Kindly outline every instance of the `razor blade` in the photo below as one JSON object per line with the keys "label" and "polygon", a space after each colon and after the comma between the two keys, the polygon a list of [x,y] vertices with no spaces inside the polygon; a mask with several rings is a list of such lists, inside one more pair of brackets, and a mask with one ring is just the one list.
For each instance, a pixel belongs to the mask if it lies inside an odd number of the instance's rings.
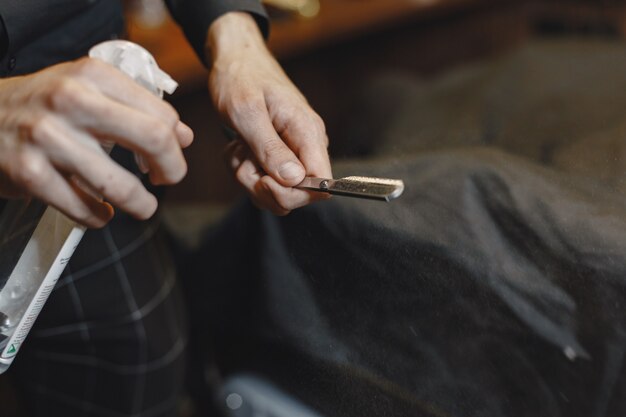
{"label": "razor blade", "polygon": [[404,184],[402,180],[370,177],[354,176],[351,176],[338,179],[328,179],[312,177],[307,177],[295,187],[312,191],[324,192],[335,195],[377,200],[388,202],[400,196],[404,190]]}

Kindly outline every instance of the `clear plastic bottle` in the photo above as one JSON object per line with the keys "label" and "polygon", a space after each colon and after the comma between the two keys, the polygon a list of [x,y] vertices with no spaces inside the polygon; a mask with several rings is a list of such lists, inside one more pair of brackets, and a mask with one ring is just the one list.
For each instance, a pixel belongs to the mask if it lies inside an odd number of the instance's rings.
{"label": "clear plastic bottle", "polygon": [[[0,373],[8,369],[18,352],[36,319],[83,236],[85,231],[84,227],[75,223],[53,208],[48,207],[36,199],[0,201]],[[145,49],[131,42],[117,40],[103,43],[96,46],[90,51],[90,56],[112,64],[159,97],[163,97],[163,91],[171,94],[177,87],[176,82],[158,68],[154,59]]]}

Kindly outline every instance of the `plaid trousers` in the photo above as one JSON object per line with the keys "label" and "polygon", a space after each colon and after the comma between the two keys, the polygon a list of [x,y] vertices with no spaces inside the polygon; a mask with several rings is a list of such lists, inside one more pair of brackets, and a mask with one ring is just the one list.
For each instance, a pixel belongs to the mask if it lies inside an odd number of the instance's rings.
{"label": "plaid trousers", "polygon": [[177,285],[175,269],[165,244],[158,236],[158,220],[140,223],[119,213],[110,224],[101,230],[88,231],[45,306],[9,372],[16,383],[29,417],[47,416],[165,417],[177,415],[179,398],[184,381],[184,356],[187,332],[182,301]]}

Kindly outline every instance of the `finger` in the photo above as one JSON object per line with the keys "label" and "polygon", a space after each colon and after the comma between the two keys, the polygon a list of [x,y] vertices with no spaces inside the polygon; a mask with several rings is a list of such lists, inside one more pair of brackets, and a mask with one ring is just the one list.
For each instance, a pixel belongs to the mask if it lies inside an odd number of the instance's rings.
{"label": "finger", "polygon": [[245,144],[238,140],[236,140],[229,143],[226,147],[224,153],[224,159],[228,167],[235,173],[239,167],[243,162],[249,153],[249,150]]}
{"label": "finger", "polygon": [[313,201],[326,198],[324,193],[318,197],[313,193],[302,190],[282,186],[271,177],[265,174],[259,164],[249,155],[242,163],[236,173],[238,180],[255,200],[261,208],[267,209],[277,215],[286,215],[292,210],[303,206]]}
{"label": "finger", "polygon": [[149,167],[148,163],[145,158],[141,155],[134,152],[134,156],[135,162],[141,173],[145,174],[149,173],[150,168]]}
{"label": "finger", "polygon": [[[327,178],[332,178],[332,171],[327,148],[328,140],[322,120],[311,108],[307,106],[299,111],[293,112],[293,116],[284,125],[280,136],[289,144],[305,167],[308,176]],[[274,181],[264,178],[265,186],[280,206],[286,209],[291,210],[301,207],[315,201],[329,199],[332,195],[322,192],[316,192],[284,187]]]}
{"label": "finger", "polygon": [[[281,206],[274,196],[268,189],[265,183],[261,180],[255,184],[255,195],[258,201],[263,204],[261,208],[266,209],[270,211],[275,215],[280,216],[286,216],[292,211]],[[275,182],[275,180],[267,175],[261,178],[266,178]]]}
{"label": "finger", "polygon": [[[244,151],[243,155],[244,159],[240,165],[236,172],[236,177],[261,208],[267,209],[277,215],[285,215],[294,209],[304,206],[312,202],[327,199],[331,196],[326,193],[319,193],[302,190],[290,187],[284,187],[272,178],[264,173],[260,165],[250,153]],[[244,144],[244,150],[248,149]]]}
{"label": "finger", "polygon": [[91,196],[79,189],[58,172],[40,152],[25,147],[20,153],[10,170],[10,177],[16,183],[21,185],[27,193],[58,209],[73,220],[88,227],[100,228],[104,226],[113,216],[113,210],[110,205]]}
{"label": "finger", "polygon": [[71,213],[68,217],[79,223],[91,228],[100,228],[107,224],[113,217],[115,213],[113,206],[107,202],[88,193],[79,187],[73,179],[61,176],[66,182],[71,191],[75,193],[79,200],[83,202],[88,209],[88,213],[92,213],[92,215],[83,221],[80,215],[73,217]]}
{"label": "finger", "polygon": [[306,108],[296,111],[280,136],[292,147],[305,167],[308,176],[312,176],[324,178],[332,178],[332,172],[328,150],[328,139],[323,121],[307,104]]}
{"label": "finger", "polygon": [[54,119],[47,119],[47,125],[41,125],[33,138],[41,149],[45,150],[51,162],[57,169],[77,176],[88,187],[100,196],[122,210],[139,219],[146,219],[152,216],[156,210],[158,204],[156,198],[144,188],[139,179],[116,163],[98,147],[88,146],[84,143],[98,143],[95,139],[83,132],[77,131],[65,123]]}
{"label": "finger", "polygon": [[154,184],[169,184],[178,182],[186,175],[187,167],[177,137],[174,131],[175,126],[164,123],[154,117],[110,99],[77,83],[66,82],[52,102],[54,109],[68,118],[78,127],[89,130],[99,137],[113,138],[124,147],[142,154],[146,159],[150,168],[150,177]]}
{"label": "finger", "polygon": [[277,215],[285,215],[290,212],[281,207],[280,206],[273,197],[261,183],[261,178],[268,176],[263,173],[262,169],[258,164],[254,162],[252,158],[246,158],[241,164],[236,173],[236,178],[245,189],[251,197],[256,206],[262,209],[270,210],[272,212]]}
{"label": "finger", "polygon": [[233,117],[233,124],[249,146],[264,171],[285,186],[295,186],[303,180],[305,175],[305,170],[297,157],[278,135],[269,117],[264,100],[247,103],[246,108]]}
{"label": "finger", "polygon": [[244,188],[247,192],[251,194],[255,194],[254,191],[256,183],[261,179],[262,173],[260,173],[259,168],[251,159],[245,159],[239,166],[235,172],[236,179]]}
{"label": "finger", "polygon": [[169,125],[176,125],[176,131],[181,147],[185,148],[190,145],[193,139],[193,133],[191,129],[179,120],[179,115],[171,105],[150,92],[124,73],[111,65],[97,59],[83,58],[72,65],[82,80],[113,100],[151,115]]}
{"label": "finger", "polygon": [[308,191],[289,187],[284,187],[276,182],[274,179],[268,176],[263,176],[260,181],[260,187],[266,194],[271,195],[277,206],[286,211],[290,211],[307,205],[316,201],[328,199],[328,194],[326,193]]}
{"label": "finger", "polygon": [[322,178],[333,178],[332,170],[329,155],[326,146],[321,145],[318,141],[306,141],[298,150],[298,155],[307,170],[307,175]]}
{"label": "finger", "polygon": [[184,149],[188,147],[193,143],[194,137],[194,133],[192,129],[184,123],[179,121],[177,124],[175,129],[180,146]]}

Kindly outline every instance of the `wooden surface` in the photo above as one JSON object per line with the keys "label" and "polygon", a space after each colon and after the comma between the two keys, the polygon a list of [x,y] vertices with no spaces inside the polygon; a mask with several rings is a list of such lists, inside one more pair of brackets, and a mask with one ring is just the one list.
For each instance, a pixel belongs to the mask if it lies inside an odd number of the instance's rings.
{"label": "wooden surface", "polygon": [[[319,16],[309,19],[294,17],[284,18],[273,21],[269,44],[270,48],[279,59],[285,59],[309,52],[318,47],[355,38],[411,19],[430,18],[438,14],[493,3],[493,0],[320,0],[321,6]],[[206,70],[199,61],[176,24],[168,19],[161,27],[149,29],[140,27],[130,17],[129,22],[129,35],[131,40],[143,45],[154,54],[161,67],[179,81],[183,90],[189,89],[206,82]]]}

